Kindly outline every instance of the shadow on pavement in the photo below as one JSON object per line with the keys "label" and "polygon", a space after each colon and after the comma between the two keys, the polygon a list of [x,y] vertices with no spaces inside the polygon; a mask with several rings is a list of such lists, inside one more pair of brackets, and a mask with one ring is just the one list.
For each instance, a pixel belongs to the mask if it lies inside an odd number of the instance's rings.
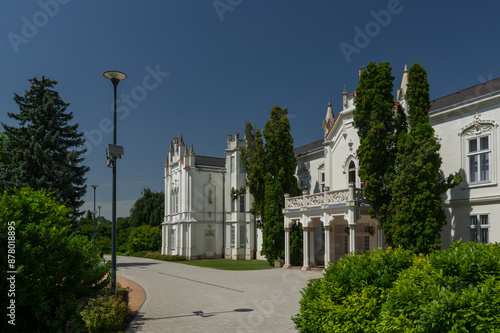
{"label": "shadow on pavement", "polygon": [[123,263],[117,262],[117,268],[122,268],[133,267],[137,268],[150,266],[153,265],[157,265],[159,264],[154,262],[148,263],[150,262],[134,263]]}
{"label": "shadow on pavement", "polygon": [[192,313],[188,314],[156,318],[146,318],[141,314],[137,315],[135,319],[131,322],[129,327],[127,328],[126,332],[131,333],[142,331],[142,326],[145,321],[155,320],[170,319],[188,317],[194,317],[198,316],[204,318],[215,316],[215,315],[224,313],[241,312],[251,312],[255,310],[242,307],[241,309],[236,309],[227,311],[209,312],[206,313],[202,311],[193,311]]}

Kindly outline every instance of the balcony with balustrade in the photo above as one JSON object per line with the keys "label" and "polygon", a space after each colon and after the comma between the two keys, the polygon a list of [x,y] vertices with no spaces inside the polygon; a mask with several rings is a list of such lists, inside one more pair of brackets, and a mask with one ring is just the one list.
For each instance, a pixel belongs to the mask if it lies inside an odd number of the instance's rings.
{"label": "balcony with balustrade", "polygon": [[355,205],[368,205],[368,201],[364,198],[362,189],[355,188],[351,182],[348,189],[329,191],[327,186],[324,192],[320,193],[309,194],[308,191],[303,191],[302,196],[291,197],[285,193],[285,204],[284,213],[293,213],[304,212],[312,210],[320,210],[345,207]]}

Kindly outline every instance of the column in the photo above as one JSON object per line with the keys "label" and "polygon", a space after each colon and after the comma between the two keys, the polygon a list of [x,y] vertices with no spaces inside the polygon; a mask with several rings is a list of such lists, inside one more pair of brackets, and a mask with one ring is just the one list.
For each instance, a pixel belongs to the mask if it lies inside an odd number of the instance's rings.
{"label": "column", "polygon": [[309,253],[309,228],[305,227],[303,227],[303,266],[301,270],[306,271],[306,270],[310,270],[309,261],[310,258]]}
{"label": "column", "polygon": [[165,231],[166,227],[163,223],[161,226],[162,234],[162,239],[161,250],[161,254],[166,254],[165,251]]}
{"label": "column", "polygon": [[313,227],[308,229],[310,230],[310,234],[309,232],[310,243],[310,267],[315,267],[317,266],[315,262],[315,228]]}
{"label": "column", "polygon": [[285,232],[285,264],[282,268],[287,269],[291,268],[290,257],[290,228],[284,228]]}
{"label": "column", "polygon": [[378,244],[377,244],[379,248],[383,250],[384,248],[384,239],[383,230],[381,225],[379,221],[377,221],[377,240]]}
{"label": "column", "polygon": [[330,262],[331,258],[330,249],[330,236],[331,226],[329,225],[324,225],[325,233],[325,258],[324,260],[325,264],[325,268],[327,267]]}
{"label": "column", "polygon": [[355,245],[356,235],[355,233],[357,224],[350,224],[348,225],[349,229],[349,252],[351,253],[356,251],[356,243]]}
{"label": "column", "polygon": [[190,258],[197,258],[196,241],[196,227],[194,223],[190,223],[190,234],[189,232],[190,238],[190,254],[189,252]]}

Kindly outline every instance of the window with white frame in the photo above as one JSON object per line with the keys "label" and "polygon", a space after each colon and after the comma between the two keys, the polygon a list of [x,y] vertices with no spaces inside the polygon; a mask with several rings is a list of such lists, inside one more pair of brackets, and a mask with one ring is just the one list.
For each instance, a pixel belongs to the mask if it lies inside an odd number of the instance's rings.
{"label": "window with white frame", "polygon": [[171,249],[175,249],[176,247],[176,236],[175,238],[176,234],[176,230],[174,229],[172,229],[170,235],[171,240],[170,245],[171,245],[170,247]]}
{"label": "window with white frame", "polygon": [[469,219],[469,241],[479,243],[489,243],[489,214],[480,214],[478,215],[471,215]]}
{"label": "window with white frame", "polygon": [[240,195],[239,200],[240,212],[245,212],[245,195]]}
{"label": "window with white frame", "polygon": [[490,165],[491,157],[491,152],[490,135],[486,135],[467,139],[467,145],[468,175],[468,179],[469,183],[482,183],[491,181],[491,169]]}
{"label": "window with white frame", "polygon": [[239,247],[241,248],[245,248],[246,244],[246,226],[244,225],[240,225],[239,234],[240,237],[239,242]]}
{"label": "window with white frame", "polygon": [[231,248],[234,248],[235,246],[235,236],[236,230],[234,229],[236,229],[235,225],[231,225],[230,228],[230,244]]}

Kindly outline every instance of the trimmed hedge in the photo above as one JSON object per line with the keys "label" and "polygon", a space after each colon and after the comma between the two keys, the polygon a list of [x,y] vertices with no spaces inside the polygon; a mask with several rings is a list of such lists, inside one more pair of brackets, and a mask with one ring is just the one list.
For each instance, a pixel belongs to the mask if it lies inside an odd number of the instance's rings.
{"label": "trimmed hedge", "polygon": [[358,255],[350,255],[329,266],[323,279],[312,281],[304,291],[300,304],[300,313],[293,318],[297,328],[302,332],[500,332],[500,244],[481,244],[456,242],[447,250],[434,252],[427,256],[415,255],[408,251],[391,249]]}

